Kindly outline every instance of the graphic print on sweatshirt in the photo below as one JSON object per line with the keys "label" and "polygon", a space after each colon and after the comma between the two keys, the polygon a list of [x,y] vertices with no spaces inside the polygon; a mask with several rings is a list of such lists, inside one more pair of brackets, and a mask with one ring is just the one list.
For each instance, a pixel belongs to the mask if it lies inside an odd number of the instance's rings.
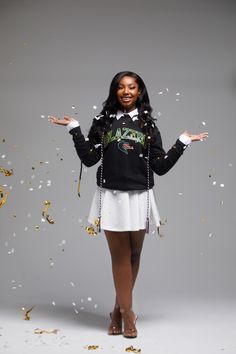
{"label": "graphic print on sweatshirt", "polygon": [[112,130],[111,130],[105,135],[104,140],[104,147],[106,148],[107,145],[113,141],[117,141],[118,143],[117,145],[119,150],[126,154],[128,154],[128,150],[134,150],[134,148],[128,140],[134,141],[136,143],[140,143],[144,145],[145,136],[142,132],[126,127],[120,127],[122,128],[117,128],[115,133],[114,136]]}

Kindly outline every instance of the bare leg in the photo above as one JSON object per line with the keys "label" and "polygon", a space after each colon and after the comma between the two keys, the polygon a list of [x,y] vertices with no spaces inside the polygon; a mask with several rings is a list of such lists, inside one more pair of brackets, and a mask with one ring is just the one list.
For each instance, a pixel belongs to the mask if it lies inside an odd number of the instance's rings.
{"label": "bare leg", "polygon": [[132,231],[130,232],[131,248],[131,261],[132,267],[133,285],[133,289],[134,287],[138,272],[140,263],[140,259],[143,243],[145,235],[145,230],[141,230],[137,231]]}
{"label": "bare leg", "polygon": [[[145,233],[145,230],[130,232],[119,232],[105,231],[112,260],[112,266],[114,282],[116,290],[116,301],[112,316],[112,322],[109,328],[109,334],[121,334],[121,318],[120,309],[122,309],[122,313],[125,323],[126,333],[131,334],[131,338],[137,332],[133,330],[135,318],[133,312],[131,311],[132,307],[132,292],[138,272],[142,247]],[[131,328],[131,332],[127,332],[127,328]]]}
{"label": "bare leg", "polygon": [[111,255],[114,283],[116,291],[117,301],[120,307],[128,309],[132,308],[132,296],[133,280],[131,258],[131,245],[129,232],[121,232],[105,231],[105,233],[110,251]]}

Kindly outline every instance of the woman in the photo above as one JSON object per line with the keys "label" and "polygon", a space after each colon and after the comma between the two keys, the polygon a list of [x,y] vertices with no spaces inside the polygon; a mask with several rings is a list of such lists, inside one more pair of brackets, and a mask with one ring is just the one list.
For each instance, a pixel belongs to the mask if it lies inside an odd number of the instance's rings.
{"label": "woman", "polygon": [[189,143],[193,141],[201,141],[208,137],[207,131],[196,135],[186,132],[182,133],[175,143],[167,153],[163,150],[161,135],[155,124],[146,87],[140,76],[132,72],[124,71],[115,75],[111,83],[108,98],[103,104],[103,108],[100,114],[94,118],[87,139],[83,136],[78,122],[71,117],[58,118],[50,115],[50,121],[57,124],[66,126],[72,136],[77,153],[82,162],[87,166],[91,166],[102,160],[97,172],[97,187],[90,210],[89,221],[93,222],[97,217],[99,229],[104,230],[111,255],[113,275],[116,294],[114,309],[110,315],[111,321],[108,330],[108,334],[113,335],[121,334],[128,339],[137,337],[136,320],[137,318],[132,309],[132,293],[139,268],[140,258],[145,233],[149,231],[149,221],[150,215],[158,228],[160,219],[153,191],[154,181],[153,172],[162,175],[168,172],[174,165],[182,154]]}

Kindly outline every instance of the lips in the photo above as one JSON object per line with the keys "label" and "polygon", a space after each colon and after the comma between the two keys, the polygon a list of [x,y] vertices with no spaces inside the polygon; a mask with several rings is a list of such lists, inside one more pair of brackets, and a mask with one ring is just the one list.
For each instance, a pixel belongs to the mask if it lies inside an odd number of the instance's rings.
{"label": "lips", "polygon": [[133,98],[129,97],[123,97],[121,98],[122,102],[128,102]]}

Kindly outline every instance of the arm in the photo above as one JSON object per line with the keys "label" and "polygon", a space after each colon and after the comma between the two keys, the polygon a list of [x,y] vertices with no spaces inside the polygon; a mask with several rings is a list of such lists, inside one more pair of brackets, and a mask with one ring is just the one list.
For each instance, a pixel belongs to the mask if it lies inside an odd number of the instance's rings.
{"label": "arm", "polygon": [[163,150],[161,135],[157,127],[155,127],[155,139],[154,143],[150,147],[150,165],[152,169],[155,173],[159,175],[163,175],[169,171],[175,164],[183,153],[186,148],[191,142],[196,141],[201,141],[205,140],[208,136],[207,132],[196,134],[191,134],[186,131],[184,131],[176,141],[174,145],[170,149],[167,153]]}
{"label": "arm", "polygon": [[101,156],[101,144],[91,144],[88,138],[86,140],[85,138],[81,131],[81,129],[79,125],[73,128],[68,132],[72,135],[76,151],[79,157],[85,166],[89,167],[94,165],[100,160]]}
{"label": "arm", "polygon": [[163,175],[169,171],[175,164],[183,153],[185,148],[187,147],[187,142],[190,142],[186,140],[186,144],[183,143],[183,136],[180,136],[180,138],[176,140],[175,144],[171,147],[167,153],[165,151],[163,148],[161,135],[159,130],[155,126],[155,141],[150,146],[150,165],[152,169],[155,173],[159,175]]}
{"label": "arm", "polygon": [[100,159],[101,157],[101,145],[99,141],[98,144],[91,143],[88,138],[85,139],[84,135],[83,135],[80,127],[78,121],[70,117],[64,117],[64,119],[60,119],[54,116],[49,116],[51,122],[55,124],[66,126],[70,134],[72,135],[76,151],[83,164],[88,167],[95,165]]}

